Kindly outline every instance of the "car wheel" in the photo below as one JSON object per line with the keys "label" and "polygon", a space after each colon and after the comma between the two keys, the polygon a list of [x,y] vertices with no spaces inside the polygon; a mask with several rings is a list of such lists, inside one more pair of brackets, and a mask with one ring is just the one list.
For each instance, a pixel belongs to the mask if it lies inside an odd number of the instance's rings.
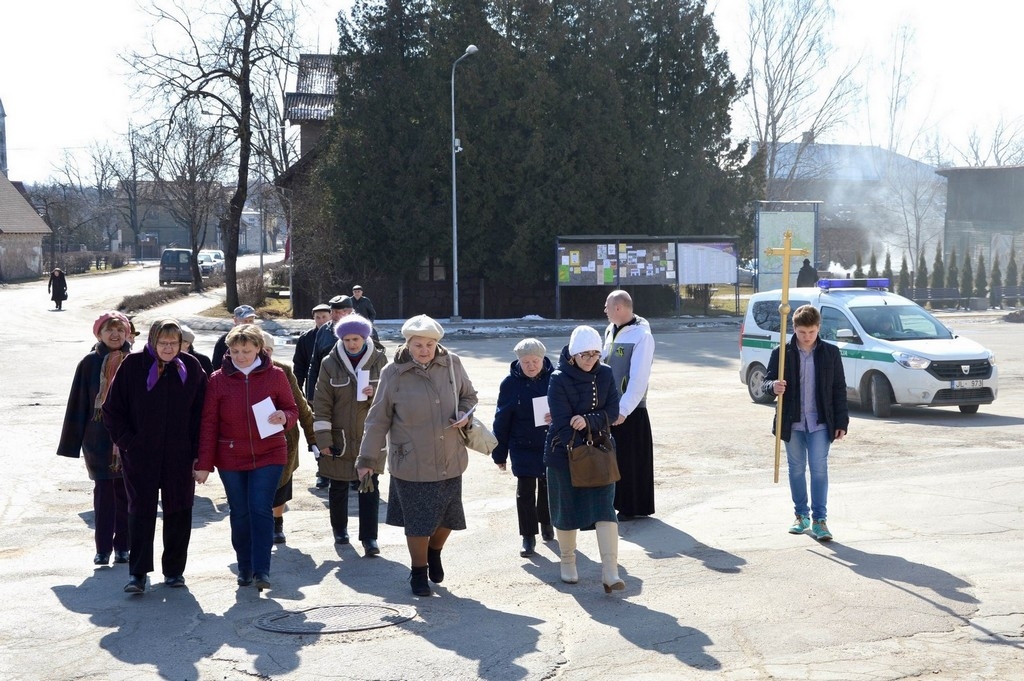
{"label": "car wheel", "polygon": [[880,418],[887,418],[891,416],[892,406],[891,388],[887,379],[881,374],[874,374],[871,379],[871,405],[873,416]]}
{"label": "car wheel", "polygon": [[767,404],[773,401],[775,396],[763,390],[763,384],[766,372],[765,367],[758,363],[753,363],[748,370],[747,375],[747,384],[748,392],[753,402],[760,404]]}
{"label": "car wheel", "polygon": [[975,405],[959,405],[958,407],[961,413],[968,414],[976,414],[979,409],[979,405],[973,404]]}

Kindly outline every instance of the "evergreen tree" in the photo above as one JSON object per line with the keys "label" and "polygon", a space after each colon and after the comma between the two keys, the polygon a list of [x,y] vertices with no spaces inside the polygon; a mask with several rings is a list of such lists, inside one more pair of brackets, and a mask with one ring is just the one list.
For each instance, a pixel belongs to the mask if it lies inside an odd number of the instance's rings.
{"label": "evergreen tree", "polygon": [[[1015,288],[1019,286],[1018,271],[1014,250],[1011,248],[1009,261],[1007,266],[1006,281],[1006,286]],[[1015,297],[1011,297],[1004,301],[1006,305],[1017,307],[1019,300]]]}
{"label": "evergreen tree", "polygon": [[887,250],[886,254],[882,276],[890,281],[889,288],[890,291],[894,290],[894,283],[895,279],[891,261],[891,255]]}
{"label": "evergreen tree", "polygon": [[1001,268],[1000,269],[998,258],[996,257],[993,264],[991,276],[990,303],[992,307],[1002,307],[1001,296],[998,289],[1003,286]]}
{"label": "evergreen tree", "polygon": [[853,274],[853,278],[865,278],[865,273],[863,267],[862,260],[862,256],[858,252],[855,264],[855,268]]}
{"label": "evergreen tree", "polygon": [[946,287],[959,290],[959,272],[957,263],[956,251],[954,247],[951,251],[949,268],[947,272],[946,281]]}
{"label": "evergreen tree", "polygon": [[974,289],[974,295],[977,297],[986,297],[988,290],[987,275],[984,258],[983,254],[979,253]]}
{"label": "evergreen tree", "polygon": [[939,289],[946,286],[944,265],[942,259],[942,246],[940,241],[937,247],[932,269],[932,288]]}
{"label": "evergreen tree", "polygon": [[970,302],[969,299],[974,296],[973,285],[973,272],[969,254],[964,256],[964,265],[961,273],[960,292],[962,298],[965,306],[969,306]]}
{"label": "evergreen tree", "polygon": [[910,276],[906,256],[905,254],[902,259],[897,288],[897,293],[902,296],[908,296],[910,287]]}
{"label": "evergreen tree", "polygon": [[922,251],[919,256],[918,266],[918,270],[915,274],[915,282],[914,284],[915,288],[924,289],[928,287],[928,273],[924,255]]}
{"label": "evergreen tree", "polygon": [[875,252],[872,250],[869,262],[869,268],[867,276],[872,278],[876,278],[880,275],[877,270],[877,258]]}

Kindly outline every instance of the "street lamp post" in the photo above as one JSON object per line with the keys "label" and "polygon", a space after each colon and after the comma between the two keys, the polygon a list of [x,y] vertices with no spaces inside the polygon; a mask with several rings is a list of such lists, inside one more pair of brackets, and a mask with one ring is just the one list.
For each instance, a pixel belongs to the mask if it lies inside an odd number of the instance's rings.
{"label": "street lamp post", "polygon": [[451,160],[452,182],[452,277],[453,285],[453,313],[450,321],[462,321],[459,312],[459,300],[457,228],[456,155],[462,149],[456,136],[455,119],[455,68],[461,60],[477,52],[478,48],[471,44],[466,49],[465,53],[453,62],[451,74]]}

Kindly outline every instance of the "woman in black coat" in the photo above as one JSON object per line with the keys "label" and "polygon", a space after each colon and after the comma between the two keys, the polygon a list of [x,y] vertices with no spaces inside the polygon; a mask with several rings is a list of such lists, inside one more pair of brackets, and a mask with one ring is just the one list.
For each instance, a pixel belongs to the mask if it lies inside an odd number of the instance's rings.
{"label": "woman in black coat", "polygon": [[102,420],[102,405],[117,369],[129,351],[129,320],[120,312],[108,311],[101,314],[94,323],[93,332],[98,342],[79,363],[71,386],[57,455],[76,458],[83,454],[89,478],[94,481],[93,496],[95,554],[93,562],[97,565],[108,565],[112,551],[115,563],[128,563],[129,539],[127,497],[122,475],[119,455]]}
{"label": "woman in black coat", "polygon": [[543,540],[550,541],[554,536],[549,513],[547,485],[544,469],[544,448],[550,413],[546,413],[546,420],[538,424],[535,416],[534,401],[541,398],[545,405],[549,382],[554,367],[546,356],[546,347],[536,338],[528,338],[519,342],[513,349],[518,359],[510,364],[510,373],[500,385],[493,428],[498,444],[490,455],[501,470],[506,470],[507,461],[511,455],[512,473],[517,478],[516,499],[519,532],[522,537],[521,557],[534,555],[539,524]]}
{"label": "woman in black coat", "polygon": [[588,326],[579,326],[573,331],[568,345],[563,348],[557,369],[549,379],[548,404],[551,420],[545,447],[545,459],[551,517],[557,533],[561,558],[561,578],[564,583],[578,582],[575,555],[577,530],[595,529],[602,563],[602,580],[606,592],[624,589],[624,583],[619,577],[617,567],[618,524],[614,507],[615,483],[593,488],[573,487],[571,480],[567,452],[573,440],[578,445],[584,439],[588,428],[595,433],[601,429],[610,430],[610,424],[618,417],[620,396],[610,367],[599,362],[603,341],[596,330]]}
{"label": "woman in black coat", "polygon": [[153,570],[153,549],[158,499],[163,513],[163,545],[162,568],[167,586],[180,587],[185,586],[184,573],[191,530],[194,490],[193,467],[198,455],[199,429],[207,381],[207,377],[196,358],[180,352],[182,338],[179,323],[165,318],[151,327],[147,344],[142,352],[132,354],[124,359],[103,405],[103,416],[112,438],[120,449],[127,492],[131,548],[129,562],[130,580],[124,590],[129,593],[142,593],[146,586],[146,575]]}
{"label": "woman in black coat", "polygon": [[60,268],[55,267],[52,271],[48,283],[48,292],[51,296],[51,300],[55,303],[55,309],[62,310],[62,302],[67,299],[67,283],[65,275]]}

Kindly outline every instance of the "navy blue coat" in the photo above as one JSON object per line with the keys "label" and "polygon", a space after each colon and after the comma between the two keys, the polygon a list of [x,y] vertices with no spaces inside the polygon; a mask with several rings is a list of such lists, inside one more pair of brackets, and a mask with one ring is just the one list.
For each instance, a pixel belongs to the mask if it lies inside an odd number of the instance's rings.
{"label": "navy blue coat", "polygon": [[[848,431],[849,421],[845,375],[839,348],[819,339],[814,350],[815,395],[819,422],[825,423],[830,443],[834,439],[836,430]],[[787,443],[790,439],[793,425],[802,419],[800,387],[800,356],[795,335],[786,346],[785,378],[788,386],[783,398],[781,439]],[[763,386],[767,394],[774,394],[771,383],[778,379],[779,347],[772,350]],[[775,435],[775,420],[773,416],[772,431]]]}
{"label": "navy blue coat", "polygon": [[[70,391],[57,455],[76,458],[83,453],[89,478],[93,480],[103,480],[121,478],[121,472],[111,470],[112,440],[94,403],[99,392],[101,367],[109,349],[102,343],[97,343],[93,350],[82,359],[78,365]],[[126,341],[121,348],[127,354],[130,350],[130,346]]]}
{"label": "navy blue coat", "polygon": [[[545,465],[568,471],[568,446],[575,433],[569,422],[574,415],[581,415],[585,417],[593,432],[605,427],[618,418],[620,395],[615,383],[612,370],[608,365],[598,362],[590,372],[584,372],[572,362],[566,345],[562,350],[557,369],[549,379],[548,400],[552,421],[548,431],[545,447]],[[575,439],[578,444],[581,438],[577,435]]]}
{"label": "navy blue coat", "polygon": [[547,425],[535,426],[533,403],[534,398],[547,396],[549,380],[554,368],[549,359],[544,357],[540,373],[531,379],[525,375],[518,360],[511,362],[510,373],[500,385],[493,428],[498,444],[491,455],[495,463],[504,464],[511,454],[512,472],[516,477],[544,477],[544,453]]}

